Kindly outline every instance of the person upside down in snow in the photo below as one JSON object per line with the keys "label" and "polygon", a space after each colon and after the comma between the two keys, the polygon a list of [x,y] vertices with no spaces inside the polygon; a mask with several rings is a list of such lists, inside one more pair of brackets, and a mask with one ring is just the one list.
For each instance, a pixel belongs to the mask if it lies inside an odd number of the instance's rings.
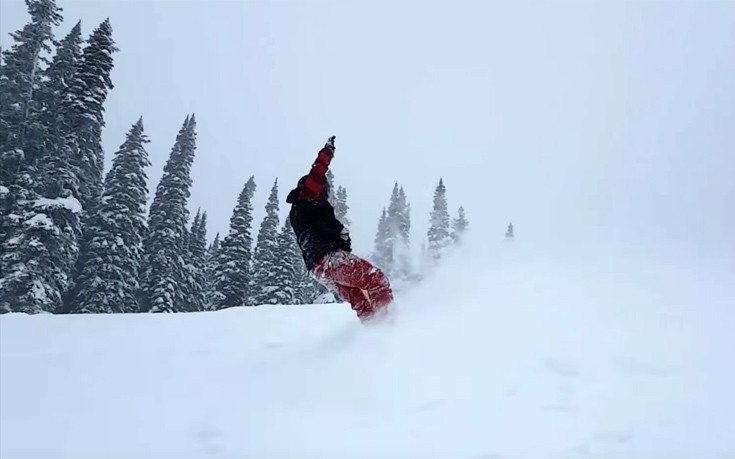
{"label": "person upside down in snow", "polygon": [[328,201],[330,191],[326,175],[335,151],[333,135],[320,151],[308,175],[303,176],[298,182],[297,187],[290,191],[286,200],[291,206],[289,218],[294,231],[307,269],[313,278],[330,290],[349,302],[360,320],[364,322],[385,309],[394,300],[389,281],[383,272],[369,262],[353,254],[348,230],[335,216],[334,208]]}

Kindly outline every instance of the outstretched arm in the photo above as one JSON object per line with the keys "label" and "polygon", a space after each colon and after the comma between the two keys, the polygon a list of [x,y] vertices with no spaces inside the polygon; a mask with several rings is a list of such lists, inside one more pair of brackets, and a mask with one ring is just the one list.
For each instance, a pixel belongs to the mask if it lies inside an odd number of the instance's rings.
{"label": "outstretched arm", "polygon": [[320,196],[324,191],[327,180],[326,175],[335,151],[334,142],[335,138],[333,135],[319,152],[317,158],[313,164],[304,186],[300,193],[299,198],[307,200],[314,199]]}

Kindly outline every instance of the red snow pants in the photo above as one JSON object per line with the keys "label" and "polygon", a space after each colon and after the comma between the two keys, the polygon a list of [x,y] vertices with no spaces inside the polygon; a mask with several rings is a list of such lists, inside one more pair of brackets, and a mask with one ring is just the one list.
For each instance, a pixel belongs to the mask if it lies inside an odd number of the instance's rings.
{"label": "red snow pants", "polygon": [[320,283],[351,304],[352,309],[356,311],[358,318],[363,321],[371,317],[377,312],[390,304],[393,300],[393,295],[388,278],[376,267],[369,262],[347,251],[338,250],[327,254],[320,259],[313,268],[311,274]]}

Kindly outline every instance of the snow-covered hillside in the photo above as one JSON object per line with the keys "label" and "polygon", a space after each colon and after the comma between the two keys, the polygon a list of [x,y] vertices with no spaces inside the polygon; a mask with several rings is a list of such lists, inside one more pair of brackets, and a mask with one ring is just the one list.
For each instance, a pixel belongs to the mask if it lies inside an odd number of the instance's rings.
{"label": "snow-covered hillside", "polygon": [[48,458],[342,458],[578,458],[735,458],[735,288],[731,269],[708,264],[588,252],[579,256],[540,255],[516,242],[457,255],[415,290],[400,296],[391,322],[364,328],[345,305],[239,308],[210,313],[53,316],[0,315],[0,458],[5,459]]}

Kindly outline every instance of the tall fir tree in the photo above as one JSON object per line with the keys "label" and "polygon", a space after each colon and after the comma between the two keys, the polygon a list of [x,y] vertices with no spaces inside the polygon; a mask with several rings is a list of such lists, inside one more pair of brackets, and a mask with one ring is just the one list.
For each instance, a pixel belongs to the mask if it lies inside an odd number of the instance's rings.
{"label": "tall fir tree", "polygon": [[[72,82],[83,55],[82,48],[81,21],[78,21],[61,41],[49,66],[44,70],[42,83],[38,91],[38,97],[40,108],[38,117],[47,131],[52,130],[62,113],[63,102],[67,100]],[[59,141],[53,137],[53,133],[46,132],[43,136],[46,140],[45,148],[51,147]]]}
{"label": "tall fir tree", "polygon": [[206,253],[206,236],[207,214],[198,210],[192,223],[190,231],[188,233],[184,263],[184,278],[182,283],[183,297],[181,310],[188,312],[200,311],[204,311],[207,303],[206,288],[205,261]]}
{"label": "tall fir tree", "polygon": [[213,309],[252,305],[250,285],[252,270],[252,232],[253,212],[252,199],[256,189],[255,178],[251,176],[242,189],[230,220],[229,234],[223,240],[219,249],[215,287],[213,295]]}
{"label": "tall fir tree", "polygon": [[199,261],[203,262],[206,256],[207,246],[206,247],[207,233],[207,212],[205,211],[198,210],[190,231],[189,250],[193,258]]}
{"label": "tall fir tree", "polygon": [[50,154],[36,164],[24,160],[11,188],[11,197],[7,200],[10,211],[4,214],[3,225],[4,242],[0,251],[0,295],[9,300],[0,299],[0,309],[10,310],[14,296],[18,311],[31,313],[63,311],[63,299],[72,285],[72,278],[79,255],[82,235],[82,205],[80,201],[80,185],[83,180],[74,164],[73,158],[63,148],[56,154]]}
{"label": "tall fir tree", "polygon": [[68,95],[68,85],[75,72],[82,54],[81,22],[77,23],[65,37],[60,41],[55,54],[48,67],[42,70],[40,80],[27,114],[24,132],[23,161],[19,164],[16,185],[27,186],[37,193],[43,193],[43,186],[44,182],[41,178],[43,172],[39,172],[39,162],[59,155],[58,151],[63,140],[57,135],[55,128],[57,121],[63,120],[63,114],[60,109],[61,103]]}
{"label": "tall fir tree", "polygon": [[313,304],[319,297],[328,293],[327,289],[316,281],[301,264],[301,269],[297,270],[302,274],[297,275],[296,296],[298,304]]}
{"label": "tall fir tree", "polygon": [[[39,173],[25,162],[32,152],[39,149],[40,139],[33,137],[28,138],[27,131],[38,131],[33,122],[33,114],[40,112],[36,90],[41,85],[43,66],[47,62],[44,52],[51,52],[51,46],[54,42],[53,27],[62,22],[61,8],[57,7],[54,0],[26,0],[30,21],[20,30],[10,34],[14,42],[10,49],[3,50],[0,56],[0,135],[0,247],[10,237],[10,233],[23,231],[21,214],[29,212],[18,209],[18,203],[33,201],[32,190]],[[0,265],[0,277],[4,276]]]}
{"label": "tall fir tree", "polygon": [[408,279],[411,273],[410,234],[410,204],[408,203],[404,188],[396,183],[396,187],[392,196],[387,215],[391,235],[393,258],[394,262],[392,268],[392,273],[394,278],[402,280]]}
{"label": "tall fir tree", "polygon": [[144,132],[143,121],[141,117],[132,127],[114,157],[111,168],[106,176],[101,204],[90,220],[88,232],[91,236],[87,249],[87,261],[80,268],[74,290],[64,310],[75,313],[122,313],[137,312],[139,308],[138,302],[139,278],[146,225],[145,215],[148,193],[146,168],[151,165],[144,145],[150,142]]}
{"label": "tall fir tree", "polygon": [[46,180],[59,168],[59,161],[64,167],[67,163],[80,182],[85,179],[75,167],[75,160],[63,146],[66,139],[64,129],[70,129],[71,122],[71,114],[64,110],[63,104],[70,96],[70,83],[74,76],[82,56],[81,21],[77,23],[60,43],[56,53],[48,67],[43,71],[41,84],[37,92],[37,110],[31,116],[33,129],[32,136],[38,140],[28,147],[23,169],[37,170],[38,178],[33,185],[33,191],[42,194],[47,194],[48,189],[46,185],[54,182]]}
{"label": "tall fir tree", "polygon": [[452,220],[452,239],[455,244],[459,244],[463,242],[464,237],[465,233],[469,230],[469,222],[467,219],[465,211],[462,205],[458,210],[457,217]]}
{"label": "tall fir tree", "polygon": [[372,260],[394,280],[406,280],[411,276],[410,231],[411,224],[410,217],[410,205],[407,200],[404,188],[396,182],[393,188],[388,208],[384,209],[379,222],[375,240],[375,247]]}
{"label": "tall fir tree", "polygon": [[[39,88],[34,92],[34,99],[29,107],[25,124],[26,128],[24,147],[15,151],[23,153],[16,158],[12,155],[2,160],[2,150],[0,146],[0,177],[4,173],[9,174],[0,179],[0,188],[6,192],[0,194],[0,245],[5,239],[4,234],[12,231],[12,227],[19,224],[19,220],[12,220],[8,217],[13,214],[19,214],[24,211],[18,208],[18,203],[33,201],[42,190],[41,173],[38,168],[41,157],[51,157],[58,143],[54,138],[52,130],[59,103],[65,96],[63,88],[75,70],[77,62],[81,55],[81,28],[79,22],[59,44],[56,54],[48,67],[42,71]],[[8,81],[0,79],[0,86]],[[4,72],[0,69],[0,75]]]}
{"label": "tall fir tree", "polygon": [[451,242],[450,227],[450,219],[446,194],[446,188],[441,178],[435,190],[433,200],[433,208],[430,215],[430,226],[428,232],[428,249],[430,257],[435,260],[439,259]]}
{"label": "tall fir tree", "polygon": [[192,182],[190,173],[196,150],[196,120],[193,114],[186,118],[177,135],[176,139],[150,207],[147,235],[144,241],[144,255],[143,286],[145,303],[141,305],[143,311],[158,312],[178,312],[184,308],[183,302],[185,269],[184,265],[187,254],[187,225],[189,213],[187,207]]}
{"label": "tall fir tree", "polygon": [[14,43],[9,50],[3,50],[3,64],[0,68],[0,185],[9,186],[14,175],[18,172],[25,155],[25,136],[29,120],[34,112],[39,111],[33,106],[37,102],[36,91],[41,85],[43,66],[47,61],[44,52],[51,53],[54,42],[53,28],[62,22],[61,10],[54,0],[25,0],[31,20],[22,29],[11,34]]}
{"label": "tall fir tree", "polygon": [[65,116],[67,123],[62,129],[64,138],[63,145],[69,150],[68,154],[77,161],[76,165],[79,169],[79,175],[83,177],[80,190],[83,208],[88,212],[93,212],[101,194],[104,165],[104,156],[101,139],[102,131],[105,125],[104,118],[104,103],[110,90],[114,88],[110,76],[113,65],[112,54],[118,50],[112,38],[112,28],[108,18],[93,31],[84,48],[76,71],[69,84],[69,94],[63,102],[63,109],[67,112]]}
{"label": "tall fir tree", "polygon": [[302,301],[302,281],[306,274],[303,261],[290,221],[290,219],[286,218],[277,238],[276,252],[277,256],[277,263],[274,267],[273,272],[273,279],[278,288],[273,294],[277,304],[300,304]]}
{"label": "tall fir tree", "polygon": [[386,208],[383,208],[382,213],[380,217],[374,242],[374,249],[372,257],[374,263],[379,267],[387,271],[388,267],[392,266],[393,261],[393,257],[391,233]]}
{"label": "tall fir tree", "polygon": [[276,179],[265,207],[266,214],[260,225],[253,257],[253,282],[252,287],[254,303],[258,305],[265,304],[277,304],[279,286],[274,272],[279,262],[278,257],[279,204],[278,197],[278,183]]}
{"label": "tall fir tree", "polygon": [[214,304],[216,283],[217,263],[221,243],[220,238],[220,234],[217,232],[212,242],[206,250],[205,259],[204,276],[205,274],[205,295],[206,299],[205,306],[206,311],[214,309]]}
{"label": "tall fir tree", "polygon": [[[56,182],[75,183],[72,194],[82,205],[82,211],[79,216],[81,232],[76,238],[79,255],[74,267],[77,272],[89,262],[90,239],[93,235],[84,230],[92,225],[89,220],[96,212],[102,190],[103,154],[101,135],[104,124],[104,104],[109,90],[113,88],[110,77],[113,66],[112,56],[117,49],[112,38],[112,31],[109,20],[105,20],[93,31],[69,80],[68,89],[65,82],[58,82],[60,94],[50,94],[51,102],[60,95],[64,95],[64,99],[58,101],[59,114],[51,114],[54,123],[48,130],[45,158],[40,168],[44,177],[41,193],[48,198],[56,198],[60,192]],[[59,174],[58,162],[71,167],[68,174]],[[72,291],[77,289],[71,283]]]}
{"label": "tall fir tree", "polygon": [[[72,34],[68,43],[72,55],[58,54],[53,64],[61,65],[65,59],[75,68],[69,92],[64,100],[48,98],[43,88],[56,81],[51,80],[33,83],[30,98],[24,106],[23,125],[19,136],[22,154],[14,179],[10,218],[5,218],[4,231],[6,242],[3,246],[3,258],[0,262],[4,294],[12,295],[16,292],[21,308],[29,312],[62,312],[62,299],[68,290],[80,249],[83,211],[89,211],[84,205],[83,190],[91,180],[80,166],[79,151],[75,148],[90,130],[100,132],[102,124],[102,105],[105,99],[107,86],[94,84],[95,79],[108,82],[112,63],[111,53],[115,51],[108,24],[93,33],[78,65],[73,64],[75,39]],[[44,125],[45,104],[52,100],[64,105],[63,114],[56,117],[52,126]],[[73,82],[81,76],[83,71],[88,77],[86,86],[79,88],[74,99]],[[54,2],[39,1],[28,3],[47,6]],[[96,54],[105,54],[104,60],[90,58]],[[36,65],[35,79],[42,74]],[[52,65],[49,70],[58,70],[58,66]]]}
{"label": "tall fir tree", "polygon": [[336,191],[335,198],[335,203],[334,207],[335,213],[335,217],[346,227],[350,227],[350,221],[347,216],[349,208],[347,201],[347,191],[343,186],[339,186]]}
{"label": "tall fir tree", "polygon": [[331,169],[328,170],[326,175],[327,183],[327,189],[329,190],[328,197],[328,201],[334,208],[336,205],[336,197],[334,193],[335,187],[335,181],[334,174]]}
{"label": "tall fir tree", "polygon": [[[62,309],[63,298],[69,288],[74,266],[79,254],[79,243],[81,232],[79,189],[80,178],[77,174],[70,157],[64,154],[49,157],[36,168],[25,160],[11,189],[15,192],[12,211],[6,215],[4,228],[6,233],[0,256],[0,310],[30,313],[56,312]],[[38,183],[43,185],[43,195],[38,193]]]}

